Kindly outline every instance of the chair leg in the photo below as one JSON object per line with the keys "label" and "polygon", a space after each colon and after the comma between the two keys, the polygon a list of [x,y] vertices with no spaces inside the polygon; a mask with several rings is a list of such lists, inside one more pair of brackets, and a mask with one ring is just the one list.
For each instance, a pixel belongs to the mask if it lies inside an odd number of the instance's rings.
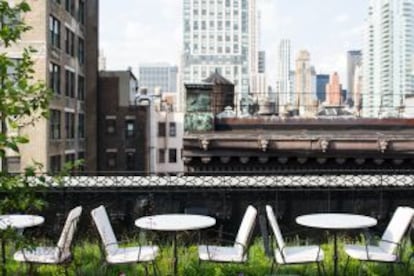
{"label": "chair leg", "polygon": [[144,265],[145,272],[145,276],[146,276],[150,275],[148,273],[148,266],[146,262]]}
{"label": "chair leg", "polygon": [[321,271],[320,264],[319,262],[315,263],[317,264],[318,275],[320,276],[321,275]]}
{"label": "chair leg", "polygon": [[30,275],[30,276],[34,275],[34,267],[32,263],[29,263],[29,266],[28,275]]}
{"label": "chair leg", "polygon": [[345,264],[343,275],[348,275],[346,274],[348,266],[350,260],[350,256],[348,256]]}
{"label": "chair leg", "polygon": [[270,274],[273,274],[275,265],[275,261],[273,259],[272,261],[270,270]]}
{"label": "chair leg", "polygon": [[394,267],[394,263],[390,263],[389,271],[389,275],[395,275]]}
{"label": "chair leg", "polygon": [[359,276],[362,275],[362,271],[363,263],[364,262],[360,261],[359,269],[358,270],[358,274]]}
{"label": "chair leg", "polygon": [[153,275],[156,276],[157,275],[156,271],[156,267],[154,266],[156,266],[155,261],[152,261]]}
{"label": "chair leg", "polygon": [[327,275],[323,261],[321,261],[319,262],[322,268],[323,274],[325,276]]}

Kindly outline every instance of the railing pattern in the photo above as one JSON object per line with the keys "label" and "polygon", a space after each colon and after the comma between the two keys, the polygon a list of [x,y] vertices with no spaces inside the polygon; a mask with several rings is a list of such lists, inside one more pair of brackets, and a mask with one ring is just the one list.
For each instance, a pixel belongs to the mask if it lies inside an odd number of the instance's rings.
{"label": "railing pattern", "polygon": [[50,177],[48,182],[52,188],[159,188],[213,188],[227,188],[232,189],[255,188],[259,189],[264,188],[359,188],[391,187],[405,188],[414,187],[414,174],[396,174],[382,175],[378,174],[370,175],[358,175],[342,174],[340,175],[288,175],[266,176],[224,176],[220,175],[214,176],[70,176],[61,178],[57,181]]}

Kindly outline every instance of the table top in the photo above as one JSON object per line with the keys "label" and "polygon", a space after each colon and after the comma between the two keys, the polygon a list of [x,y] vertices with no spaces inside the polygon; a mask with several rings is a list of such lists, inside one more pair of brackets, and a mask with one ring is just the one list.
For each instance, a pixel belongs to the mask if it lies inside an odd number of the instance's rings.
{"label": "table top", "polygon": [[42,216],[32,215],[15,214],[11,214],[9,215],[0,215],[0,229],[5,229],[8,227],[19,229],[35,226],[42,224],[44,222],[44,218]]}
{"label": "table top", "polygon": [[135,221],[135,225],[140,228],[151,230],[166,231],[179,231],[194,230],[206,228],[213,226],[216,222],[216,219],[208,216],[199,215],[183,214],[161,214],[163,215],[158,215],[142,217]]}
{"label": "table top", "polygon": [[301,225],[309,227],[325,229],[333,229],[331,230],[340,229],[353,229],[364,228],[374,226],[377,224],[377,219],[370,217],[361,215],[341,213],[320,213],[316,214],[303,215],[296,218],[296,222]]}

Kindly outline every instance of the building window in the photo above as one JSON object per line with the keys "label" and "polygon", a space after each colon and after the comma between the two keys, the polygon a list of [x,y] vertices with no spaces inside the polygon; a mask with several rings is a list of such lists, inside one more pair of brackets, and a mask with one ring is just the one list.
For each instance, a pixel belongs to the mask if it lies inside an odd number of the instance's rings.
{"label": "building window", "polygon": [[7,157],[7,167],[9,172],[14,173],[21,173],[20,167],[21,165],[21,161],[20,157]]}
{"label": "building window", "polygon": [[126,120],[125,123],[125,136],[128,137],[133,137],[135,134],[135,121],[133,120]]}
{"label": "building window", "polygon": [[117,153],[115,152],[107,152],[106,154],[107,168],[116,168],[117,164]]}
{"label": "building window", "polygon": [[165,137],[166,135],[166,123],[160,122],[158,124],[158,137]]}
{"label": "building window", "polygon": [[61,111],[57,110],[51,110],[50,113],[50,121],[49,119],[50,127],[50,139],[54,139],[53,140],[57,139],[61,139]]}
{"label": "building window", "polygon": [[81,113],[79,114],[78,115],[78,137],[81,139],[85,138],[85,115]]}
{"label": "building window", "polygon": [[66,11],[68,11],[73,17],[75,10],[75,0],[65,0],[65,7]]}
{"label": "building window", "polygon": [[68,97],[74,98],[75,96],[75,75],[72,71],[66,70],[65,71],[65,95]]}
{"label": "building window", "polygon": [[126,152],[126,169],[129,171],[131,171],[135,169],[135,152]]}
{"label": "building window", "polygon": [[78,100],[83,101],[85,100],[85,79],[84,77],[79,75],[78,78]]}
{"label": "building window", "polygon": [[49,27],[50,39],[51,45],[56,46],[54,47],[60,48],[60,36],[61,32],[60,29],[60,21],[53,16],[51,14],[49,17]]}
{"label": "building window", "polygon": [[76,158],[75,155],[76,154],[66,154],[65,157],[65,163],[69,163],[69,161],[72,165],[74,163]]}
{"label": "building window", "polygon": [[158,163],[162,164],[165,163],[165,150],[163,149],[159,149],[158,152]]}
{"label": "building window", "polygon": [[106,119],[106,133],[109,134],[115,134],[116,130],[116,119]]}
{"label": "building window", "polygon": [[78,21],[82,24],[86,23],[85,22],[85,4],[84,0],[79,0],[78,5]]}
{"label": "building window", "polygon": [[68,28],[66,28],[65,45],[65,50],[67,54],[73,57],[74,57],[75,53],[75,34]]}
{"label": "building window", "polygon": [[61,171],[62,164],[61,157],[60,155],[53,155],[55,156],[50,156],[50,161],[49,168],[51,173],[57,173]]}
{"label": "building window", "polygon": [[66,138],[69,139],[74,139],[75,137],[75,113],[65,112],[65,122]]}
{"label": "building window", "polygon": [[175,149],[169,149],[169,163],[176,163],[177,161],[177,150]]}
{"label": "building window", "polygon": [[60,66],[53,63],[50,63],[49,66],[49,77],[50,81],[49,86],[56,94],[61,94],[60,85]]}
{"label": "building window", "polygon": [[85,152],[79,152],[78,155],[78,160],[81,161],[82,161],[80,165],[78,166],[78,170],[81,171],[85,171]]}
{"label": "building window", "polygon": [[176,137],[176,123],[174,122],[170,122],[169,125],[169,136],[172,137]]}
{"label": "building window", "polygon": [[80,64],[84,64],[85,60],[85,49],[84,40],[81,38],[79,38],[78,41],[78,60]]}

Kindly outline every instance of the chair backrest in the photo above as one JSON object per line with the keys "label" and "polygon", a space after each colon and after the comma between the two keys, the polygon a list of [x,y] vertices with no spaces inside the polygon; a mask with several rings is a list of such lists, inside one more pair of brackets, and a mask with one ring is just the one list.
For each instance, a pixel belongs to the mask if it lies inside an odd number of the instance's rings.
{"label": "chair backrest", "polygon": [[114,233],[106,211],[105,207],[101,205],[97,208],[92,210],[91,213],[92,216],[99,233],[103,243],[106,251],[108,252],[118,248],[118,243]]}
{"label": "chair backrest", "polygon": [[80,206],[73,208],[69,213],[57,244],[58,248],[62,249],[61,250],[61,253],[65,256],[66,256],[70,253],[70,249],[73,238],[80,216],[82,212],[82,208],[83,207]]}
{"label": "chair backrest", "polygon": [[247,250],[254,228],[256,220],[257,212],[256,208],[250,205],[246,210],[238,231],[235,241],[235,247],[237,247],[241,249],[240,253],[246,253],[246,252],[242,250],[246,249]]}
{"label": "chair backrest", "polygon": [[278,224],[272,207],[268,205],[266,205],[266,211],[267,217],[274,235],[276,240],[277,245],[281,253],[283,253],[283,248],[285,247],[285,243]]}
{"label": "chair backrest", "polygon": [[379,246],[384,250],[389,253],[393,253],[397,247],[397,246],[401,241],[403,236],[406,232],[411,224],[414,214],[414,209],[410,207],[398,207],[394,213],[392,218],[382,236],[381,240],[385,241],[380,241]]}

